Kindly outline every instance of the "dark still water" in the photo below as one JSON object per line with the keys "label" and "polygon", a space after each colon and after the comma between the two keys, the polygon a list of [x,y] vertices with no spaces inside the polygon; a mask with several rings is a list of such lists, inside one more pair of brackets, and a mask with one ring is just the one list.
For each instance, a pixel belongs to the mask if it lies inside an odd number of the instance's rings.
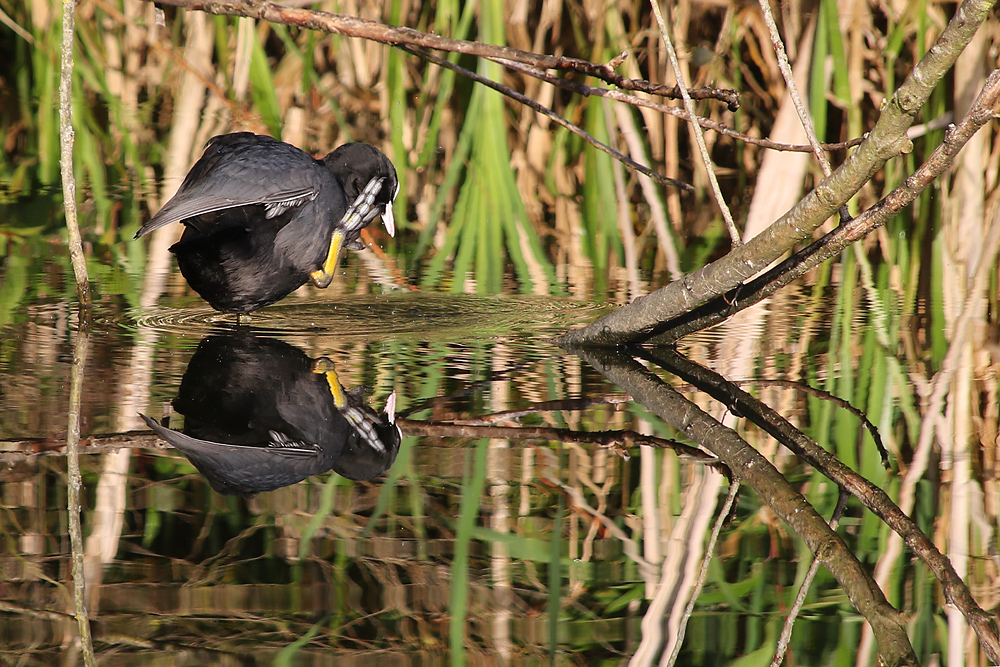
{"label": "dark still water", "polygon": [[[673,452],[667,439],[694,445],[605,378],[608,366],[562,350],[550,340],[570,327],[589,323],[612,306],[575,296],[471,295],[375,286],[352,255],[339,283],[326,292],[296,295],[254,314],[240,327],[168,280],[166,296],[141,308],[127,272],[117,277],[121,290],[99,293],[81,380],[84,564],[99,664],[525,664],[657,664],[671,654],[685,628],[676,664],[721,665],[741,657],[766,665],[809,562],[806,546],[746,486],[728,516],[719,516],[729,483],[699,452]],[[65,445],[77,319],[61,270],[43,262],[5,304],[0,352],[0,519],[2,567],[0,653],[9,664],[48,665],[74,654]],[[853,328],[869,315],[839,291],[802,287],[679,348],[761,398],[878,485],[896,485],[855,414],[822,393],[859,401],[897,456],[893,410],[884,413],[870,366],[887,364]],[[833,578],[822,567],[795,625],[790,648],[798,664],[847,664],[859,655],[864,625]],[[836,487],[737,416],[647,359],[642,365],[759,447],[827,518],[837,500]],[[922,566],[900,558],[887,569],[894,588],[911,602],[916,632],[932,631],[937,617],[934,582]],[[875,566],[889,541],[878,521],[852,502],[840,530],[861,560]],[[725,517],[701,592],[695,592],[710,530]],[[924,506],[916,515],[931,523],[935,508]],[[3,289],[15,292],[9,264]],[[138,414],[152,417],[156,436]]]}

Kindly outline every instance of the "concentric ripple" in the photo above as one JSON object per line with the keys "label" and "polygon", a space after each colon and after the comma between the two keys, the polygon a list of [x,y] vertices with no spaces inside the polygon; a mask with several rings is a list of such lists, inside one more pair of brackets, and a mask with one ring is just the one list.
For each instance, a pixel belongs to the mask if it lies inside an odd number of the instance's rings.
{"label": "concentric ripple", "polygon": [[[383,295],[346,296],[333,299],[289,299],[243,317],[240,325],[262,334],[281,335],[310,333],[334,335],[346,339],[397,339],[446,340],[491,338],[516,332],[539,336],[554,336],[569,327],[587,323],[608,310],[610,306],[560,297],[505,296],[478,296],[415,292],[394,292]],[[217,330],[237,327],[236,316],[215,311],[198,301],[182,308],[164,304],[151,309],[126,311],[109,322],[126,329],[168,336],[200,337]]]}

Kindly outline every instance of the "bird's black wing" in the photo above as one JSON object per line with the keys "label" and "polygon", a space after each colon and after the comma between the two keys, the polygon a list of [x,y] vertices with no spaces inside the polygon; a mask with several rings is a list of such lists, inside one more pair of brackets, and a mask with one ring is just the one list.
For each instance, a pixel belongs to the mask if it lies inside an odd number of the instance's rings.
{"label": "bird's black wing", "polygon": [[324,183],[325,170],[307,154],[299,149],[269,137],[247,133],[236,133],[212,138],[204,154],[192,168],[177,192],[136,234],[137,238],[168,224],[227,209],[250,205],[265,205],[267,218],[273,218],[289,208],[314,199]]}
{"label": "bird's black wing", "polygon": [[327,471],[331,466],[317,446],[295,440],[287,435],[273,431],[269,433],[269,440],[265,446],[249,446],[202,440],[163,426],[140,412],[140,416],[158,436],[183,453],[219,493],[249,496],[296,483],[310,476]]}

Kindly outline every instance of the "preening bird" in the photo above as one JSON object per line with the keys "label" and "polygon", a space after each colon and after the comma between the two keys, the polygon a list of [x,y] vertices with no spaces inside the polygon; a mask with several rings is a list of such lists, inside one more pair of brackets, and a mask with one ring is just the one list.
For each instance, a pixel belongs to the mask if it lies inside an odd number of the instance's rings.
{"label": "preening bird", "polygon": [[281,299],[308,281],[323,289],[331,283],[342,247],[360,249],[359,232],[380,214],[390,237],[395,232],[391,205],[399,189],[394,166],[379,149],[364,143],[345,143],[320,160],[291,145],[263,135],[244,132],[214,136],[175,194],[136,234],[137,238],[175,221],[186,226],[181,239],[171,247],[183,275],[193,289],[216,310],[245,314]]}

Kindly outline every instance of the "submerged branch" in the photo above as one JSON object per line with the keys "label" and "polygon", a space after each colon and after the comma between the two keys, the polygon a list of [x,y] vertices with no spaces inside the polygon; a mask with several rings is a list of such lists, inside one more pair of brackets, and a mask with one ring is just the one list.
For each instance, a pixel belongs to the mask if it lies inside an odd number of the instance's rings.
{"label": "submerged branch", "polygon": [[[627,456],[630,450],[638,445],[672,450],[681,458],[716,466],[716,458],[690,445],[629,430],[613,431],[576,431],[568,429],[522,426],[499,426],[489,423],[516,413],[501,413],[495,416],[488,415],[478,420],[434,421],[397,418],[397,422],[407,435],[447,437],[496,438],[515,440],[557,441],[596,445],[610,448],[620,455]],[[171,449],[157,436],[147,431],[131,431],[122,433],[94,435],[78,441],[82,454],[97,454],[122,449]],[[68,453],[64,444],[49,440],[32,439],[0,441],[0,462],[9,465],[43,456],[64,456]]]}
{"label": "submerged branch", "polygon": [[597,445],[610,448],[627,459],[629,450],[635,446],[646,446],[674,451],[679,457],[714,465],[718,463],[716,458],[695,447],[672,440],[643,434],[631,430],[613,431],[579,431],[558,428],[522,426],[514,427],[486,425],[476,425],[448,422],[398,419],[397,423],[406,435],[445,437],[491,438],[517,440],[535,440]]}
{"label": "submerged branch", "polygon": [[[959,609],[976,633],[984,651],[994,664],[1000,664],[1000,638],[989,614],[977,602],[950,562],[911,518],[901,510],[885,491],[851,469],[838,458],[796,428],[777,412],[716,373],[691,361],[669,348],[639,348],[639,355],[675,375],[697,386],[735,413],[743,415],[841,488],[851,493],[860,503],[883,521],[888,527],[901,536],[907,545],[929,568],[940,582],[945,598]],[[637,399],[641,400],[627,385],[616,383]],[[726,464],[731,462],[720,456]],[[700,444],[706,444],[693,437]]]}
{"label": "submerged branch", "polygon": [[84,324],[77,330],[72,363],[68,413],[68,427],[66,441],[67,469],[67,500],[68,530],[71,546],[71,573],[73,588],[72,594],[74,614],[79,632],[79,639],[85,666],[90,667],[96,665],[88,610],[86,604],[86,591],[84,569],[84,545],[81,522],[81,494],[82,480],[79,457],[81,406],[84,371],[89,351],[89,328]]}
{"label": "submerged branch", "polygon": [[915,665],[919,663],[907,636],[900,613],[888,603],[881,591],[844,541],[774,466],[734,431],[714,419],[629,355],[609,348],[586,348],[576,351],[578,355],[610,381],[622,388],[653,413],[716,455],[730,468],[734,480],[749,485],[768,506],[792,528],[836,579],[856,609],[870,624],[878,643],[880,656],[886,665]]}

